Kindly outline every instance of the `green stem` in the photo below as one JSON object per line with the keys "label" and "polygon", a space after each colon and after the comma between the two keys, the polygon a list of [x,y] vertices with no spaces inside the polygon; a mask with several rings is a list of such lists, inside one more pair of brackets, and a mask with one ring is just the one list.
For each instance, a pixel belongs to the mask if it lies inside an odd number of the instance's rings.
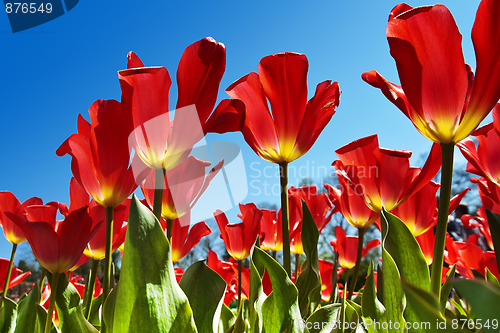
{"label": "green stem", "polygon": [[167,237],[170,243],[171,243],[172,235],[173,224],[173,220],[171,219],[166,219],[166,223]]}
{"label": "green stem", "polygon": [[334,258],[334,262],[332,271],[332,275],[331,282],[332,286],[330,296],[329,303],[331,304],[336,303],[337,297],[338,296],[337,289],[337,283],[338,277],[337,273],[338,269],[338,252],[335,252]]}
{"label": "green stem", "polygon": [[46,269],[40,266],[41,268],[41,274],[39,282],[40,294],[41,295],[43,294],[44,280],[46,276],[47,272]]}
{"label": "green stem", "polygon": [[348,291],[349,292],[347,298],[349,300],[351,299],[357,282],[359,272],[361,264],[362,255],[364,239],[365,229],[358,229],[358,244],[356,261],[354,269],[354,272],[349,286]]}
{"label": "green stem", "polygon": [[272,258],[276,260],[276,251],[272,251]]}
{"label": "green stem", "polygon": [[242,286],[241,288],[242,276],[242,261],[240,260],[238,260],[238,309],[240,310],[241,302]]}
{"label": "green stem", "polygon": [[300,265],[300,256],[299,254],[295,254],[295,281],[297,282],[298,277],[299,273]]}
{"label": "green stem", "polygon": [[56,297],[57,293],[57,287],[59,278],[59,274],[57,273],[53,273],[52,275],[52,279],[50,287],[51,287],[51,293],[49,303],[49,305],[45,327],[45,333],[50,333],[52,325],[52,320],[55,302]]}
{"label": "green stem", "polygon": [[93,297],[99,264],[99,260],[92,259],[92,265],[91,269],[89,273],[88,284],[87,286],[88,290],[86,290],[84,298],[84,317],[89,320],[91,306],[92,306]]}
{"label": "green stem", "polygon": [[165,171],[162,169],[158,169],[154,171],[155,173],[155,186],[154,197],[153,212],[156,217],[160,222],[161,220],[162,206],[163,189],[165,185]]}
{"label": "green stem", "polygon": [[[104,269],[103,285],[103,289],[102,304],[104,304],[110,290],[111,272],[112,241],[113,235],[113,215],[114,211],[113,207],[106,207],[106,241]],[[103,312],[102,315],[101,321],[102,325],[102,332],[106,331],[103,318]]]}
{"label": "green stem", "polygon": [[6,278],[3,289],[3,293],[0,302],[0,308],[3,304],[3,301],[4,299],[7,295],[7,291],[8,291],[11,274],[12,268],[13,268],[14,260],[15,253],[17,248],[17,244],[13,243],[12,248],[10,260],[9,264]]}
{"label": "green stem", "polygon": [[280,177],[281,199],[282,228],[283,246],[283,266],[289,277],[291,277],[291,264],[290,243],[289,228],[289,224],[288,183],[288,163],[286,162],[279,163]]}
{"label": "green stem", "polygon": [[454,143],[441,143],[442,153],[442,158],[441,181],[438,217],[437,222],[433,257],[433,261],[431,269],[431,290],[439,299],[441,287],[441,279],[443,263],[447,227],[452,186],[453,161],[454,149]]}

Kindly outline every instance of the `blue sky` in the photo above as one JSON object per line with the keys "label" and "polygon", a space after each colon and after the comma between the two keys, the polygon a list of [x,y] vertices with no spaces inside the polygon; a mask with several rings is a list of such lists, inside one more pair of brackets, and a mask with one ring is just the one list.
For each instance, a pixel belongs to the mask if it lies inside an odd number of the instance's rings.
{"label": "blue sky", "polygon": [[[121,99],[117,71],[126,67],[126,56],[129,51],[137,52],[147,66],[165,66],[174,79],[177,65],[183,51],[190,44],[208,35],[227,46],[227,64],[218,99],[228,98],[223,90],[243,75],[256,70],[261,57],[278,52],[291,51],[307,54],[310,64],[308,79],[310,98],[318,83],[328,79],[338,81],[343,92],[338,110],[311,150],[292,164],[291,185],[297,185],[302,177],[311,177],[318,181],[325,173],[329,173],[335,149],[356,139],[378,133],[381,146],[414,151],[413,163],[421,163],[420,156],[430,149],[431,143],[417,132],[409,120],[378,91],[361,80],[363,71],[375,69],[392,81],[399,82],[395,65],[390,55],[385,33],[388,13],[399,2],[366,0],[353,2],[332,0],[311,2],[301,1],[192,2],[168,1],[82,1],[68,13],[43,25],[17,33],[12,33],[5,13],[0,14],[1,63],[3,67],[0,77],[1,122],[0,139],[3,153],[0,165],[0,190],[11,191],[22,201],[32,196],[39,196],[45,201],[69,201],[68,186],[71,175],[69,156],[57,157],[55,151],[66,138],[76,131],[76,119],[80,112],[88,119],[88,107],[97,99]],[[450,9],[463,35],[465,61],[476,67],[470,33],[479,1],[441,1]],[[275,166],[258,158],[238,133],[208,136],[208,141],[227,141],[240,145],[249,181],[267,170],[269,175]],[[249,184],[249,195],[243,202],[278,202],[278,198],[257,193],[257,183]],[[0,242],[0,257],[9,257],[10,244],[2,238]],[[270,187],[277,187],[278,179],[272,176],[264,178]],[[174,83],[170,95],[171,105],[175,106],[176,88]],[[434,3],[425,1],[410,1],[411,6],[430,5]]]}

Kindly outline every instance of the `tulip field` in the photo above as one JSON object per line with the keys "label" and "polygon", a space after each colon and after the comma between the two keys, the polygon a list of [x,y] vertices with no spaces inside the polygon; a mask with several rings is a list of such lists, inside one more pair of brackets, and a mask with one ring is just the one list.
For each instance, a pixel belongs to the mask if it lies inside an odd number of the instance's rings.
{"label": "tulip field", "polygon": [[[308,55],[292,52],[274,53],[255,60],[255,70],[225,88],[220,86],[226,67],[226,47],[209,36],[187,45],[176,68],[177,94],[174,102],[168,98],[172,80],[167,68],[146,63],[134,52],[127,53],[127,68],[119,71],[117,85],[122,93],[118,99],[98,99],[68,127],[77,125],[76,132],[60,143],[55,153],[68,158],[72,176],[69,186],[70,203],[46,202],[35,196],[21,202],[14,193],[0,189],[0,223],[7,240],[12,244],[11,259],[0,259],[0,332],[105,332],[109,333],[166,332],[266,333],[301,332],[500,332],[500,256],[495,251],[500,245],[500,0],[481,0],[471,32],[460,33],[450,10],[443,5],[414,7],[401,2],[389,14],[386,32],[390,55],[395,61],[400,84],[390,82],[375,70],[360,73],[363,81],[378,91],[413,123],[415,129],[433,144],[421,167],[409,166],[412,152],[380,146],[377,133],[334,148],[332,159],[336,185],[290,186],[289,168],[314,145],[334,114],[341,111],[342,82],[325,81],[308,84]],[[240,212],[235,220],[222,206],[205,214],[214,218],[218,231],[191,217],[193,209],[214,186],[216,176],[226,176],[227,158],[209,162],[194,154],[200,142],[208,133],[222,134],[239,131],[250,148],[276,170],[281,205],[276,209],[262,208],[257,202],[237,203]],[[452,194],[455,146],[467,161],[466,170],[476,188],[482,206],[476,212],[453,217],[469,189]],[[8,290],[19,284],[30,274],[13,266],[18,245],[26,241],[42,270],[40,278],[19,297],[12,297]],[[204,249],[203,260],[178,265],[203,238],[213,233],[221,237],[229,260],[210,249]],[[335,254],[333,260],[324,260],[320,254],[320,235],[324,229],[334,231],[326,237]],[[465,63],[461,39],[472,39],[476,60],[474,68]],[[91,270],[85,276],[73,272],[86,263]],[[361,270],[364,256],[378,257]],[[119,251],[121,266],[116,268],[111,257]],[[334,215],[349,223],[351,232],[342,227]],[[461,238],[451,229],[458,222]],[[480,125],[491,113],[493,122]]]}

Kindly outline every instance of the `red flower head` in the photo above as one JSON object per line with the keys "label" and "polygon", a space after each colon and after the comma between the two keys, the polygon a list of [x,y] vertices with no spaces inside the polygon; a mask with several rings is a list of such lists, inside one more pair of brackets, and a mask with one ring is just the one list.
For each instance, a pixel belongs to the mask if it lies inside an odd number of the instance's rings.
{"label": "red flower head", "polygon": [[452,237],[448,235],[446,239],[446,250],[444,258],[445,262],[449,264],[450,266],[456,264],[458,273],[468,279],[475,279],[472,269],[484,275],[486,267],[487,268],[498,277],[498,269],[496,264],[496,260],[492,259],[492,253],[494,256],[494,251],[488,251],[484,252],[477,244],[479,238],[479,234],[474,234],[468,237],[467,242],[462,242],[454,241]]}
{"label": "red flower head", "polygon": [[472,38],[476,53],[477,72],[475,78],[470,67],[465,64],[461,46],[462,37],[449,10],[443,5],[413,8],[405,4],[396,5],[390,15],[386,31],[391,53],[395,60],[401,82],[401,87],[387,81],[375,71],[365,72],[362,77],[368,83],[377,88],[407,116],[421,133],[432,141],[440,143],[456,143],[467,137],[480,123],[498,102],[500,95],[500,47],[500,27],[497,23],[500,12],[500,6],[497,0],[483,0],[479,6],[472,32]]}
{"label": "red flower head", "polygon": [[27,207],[29,222],[12,214],[8,215],[23,231],[27,239],[31,246],[33,253],[40,264],[51,273],[62,273],[67,271],[77,264],[88,242],[95,233],[100,224],[92,228],[92,220],[87,211],[87,206],[73,211],[68,214],[63,221],[56,221],[57,208],[51,205],[46,205],[42,206],[33,206]]}
{"label": "red flower head", "polygon": [[335,188],[328,184],[324,185],[327,190],[329,197],[333,204],[340,212],[348,222],[351,225],[359,229],[367,228],[373,224],[378,219],[379,215],[367,206],[362,196],[358,194],[348,185],[346,183],[344,177],[339,177],[340,189]]}
{"label": "red flower head", "polygon": [[387,211],[391,211],[426,184],[434,177],[441,167],[441,148],[435,143],[423,168],[410,167],[409,159],[412,153],[408,151],[392,150],[379,147],[377,134],[351,142],[335,151],[339,159],[333,163],[339,179],[344,178],[343,182],[352,188],[357,195],[362,195],[367,205],[377,213],[384,207]]}
{"label": "red flower head", "polygon": [[[257,154],[262,158],[273,163],[290,162],[305,154],[312,146],[321,132],[335,112],[335,108],[339,105],[340,92],[338,82],[325,81],[317,85],[314,97],[307,102],[307,81],[308,61],[305,55],[287,52],[267,56],[260,61],[258,68],[258,74],[253,72],[233,83],[226,91],[232,98],[241,100],[245,105],[244,124],[241,130],[246,141]],[[269,102],[271,110],[267,107]]]}
{"label": "red flower head", "polygon": [[332,214],[326,215],[333,207],[333,205],[326,193],[317,193],[317,188],[314,186],[309,186],[296,188],[292,186],[288,189],[289,201],[289,214],[291,252],[295,254],[303,254],[304,252],[301,237],[302,225],[303,221],[302,200],[304,200],[310,211],[316,225],[320,234],[325,225],[332,219]]}
{"label": "red flower head", "polygon": [[[180,260],[194,248],[199,242],[202,238],[212,233],[211,229],[208,226],[205,222],[200,222],[195,224],[190,228],[189,223],[182,225],[178,218],[173,221],[172,234],[172,259],[174,263]],[[188,212],[187,215],[191,215]]]}
{"label": "red flower head", "polygon": [[146,67],[136,54],[131,51],[128,55],[128,69],[118,72],[122,91],[122,101],[129,109],[133,123],[134,132],[130,139],[131,145],[144,163],[151,169],[172,169],[188,156],[194,144],[200,140],[207,132],[214,132],[221,133],[239,130],[239,124],[241,120],[241,111],[237,112],[234,106],[242,107],[241,102],[236,102],[229,100],[223,100],[212,114],[216,102],[219,85],[225,70],[226,56],[225,46],[215,41],[211,38],[205,38],[187,47],[179,63],[177,74],[178,98],[174,120],[170,120],[168,95],[172,81],[166,67]]}
{"label": "red flower head", "polygon": [[277,219],[277,215],[275,210],[261,209],[262,214],[262,218],[260,224],[260,246],[262,250],[266,251],[270,251],[277,252],[282,250],[283,246],[282,228],[281,219]]}
{"label": "red flower head", "polygon": [[[321,278],[322,288],[321,286],[322,301],[327,302],[331,301],[330,300],[332,285],[333,263],[328,261],[319,259],[318,261],[319,265],[319,269]],[[341,275],[346,269],[342,267],[338,267],[337,272],[337,277]]]}
{"label": "red flower head", "polygon": [[[205,176],[205,170],[211,163],[201,160],[191,156],[174,168],[166,171],[164,187],[162,199],[162,218],[173,220],[181,218],[191,209],[207,188],[210,182],[220,170],[223,165],[223,160],[211,169],[207,176]],[[149,206],[153,207],[155,187],[155,177],[154,173],[150,173],[141,187],[143,193]],[[181,220],[182,225],[189,224],[189,220],[186,224]]]}
{"label": "red flower head", "polygon": [[431,265],[433,257],[435,238],[435,236],[433,228],[426,229],[428,230],[420,234],[415,237],[422,251],[428,265]]}
{"label": "red flower head", "polygon": [[22,230],[5,213],[13,214],[24,220],[27,220],[27,216],[25,212],[25,207],[32,205],[40,205],[43,203],[41,198],[33,197],[27,200],[22,205],[19,201],[11,192],[4,191],[0,191],[0,224],[4,232],[5,237],[13,244],[19,244],[25,241],[26,239]]}
{"label": "red flower head", "polygon": [[[358,242],[358,236],[347,236],[345,231],[341,226],[336,226],[335,229],[336,239],[331,241],[331,245],[333,246],[335,252],[338,252],[340,266],[349,269],[353,268],[355,265],[357,252]],[[380,245],[380,239],[373,239],[364,246],[362,252],[362,257],[366,256],[366,255],[371,249]]]}
{"label": "red flower head", "polygon": [[477,150],[474,141],[468,138],[457,144],[464,156],[468,161],[467,167],[466,171],[486,178],[500,187],[500,128],[495,128],[495,123],[500,123],[500,103],[498,103],[493,111],[494,122],[488,124],[473,132],[472,134],[477,139],[478,143]]}
{"label": "red flower head", "polygon": [[[105,257],[106,231],[104,223],[106,216],[106,211],[104,207],[100,205],[93,199],[89,202],[89,195],[73,176],[70,182],[70,211],[78,209],[82,207],[88,207],[89,214],[92,219],[92,228],[98,225],[101,225],[88,243],[84,251],[84,255],[88,258],[96,260],[100,260]],[[124,243],[126,231],[128,215],[127,205],[121,204],[114,208],[113,217],[113,236],[112,253]],[[86,262],[85,258],[82,258],[77,265],[78,266]]]}
{"label": "red flower head", "polygon": [[[13,267],[12,266],[11,272],[8,289],[9,287],[9,289],[17,285],[23,281],[27,276],[31,274],[31,272],[25,272],[23,273],[20,269]],[[0,292],[3,292],[3,286],[5,285],[5,281],[7,276],[10,260],[2,258],[0,258],[0,288],[2,288]]]}
{"label": "red flower head", "polygon": [[[392,211],[392,213],[400,218],[406,225],[415,237],[423,234],[436,225],[437,217],[438,214],[436,193],[440,185],[432,181],[431,181],[423,187]],[[450,199],[449,214],[453,213],[469,190],[469,187]],[[377,226],[380,231],[380,227],[378,224]]]}
{"label": "red flower head", "polygon": [[244,204],[239,205],[241,213],[242,214],[237,216],[243,221],[241,223],[229,224],[227,217],[222,211],[218,210],[213,214],[215,218],[221,233],[221,237],[224,241],[227,250],[230,256],[237,260],[245,260],[249,255],[251,249],[255,242],[260,230],[260,223],[263,213],[252,203],[242,205]]}
{"label": "red flower head", "polygon": [[[132,169],[129,165],[130,158],[128,144],[128,137],[132,129],[131,124],[122,108],[122,104],[114,100],[98,100],[92,104],[89,110],[91,123],[88,123],[80,114],[78,118],[78,133],[70,136],[56,151],[58,157],[67,154],[73,156],[71,165],[74,176],[96,202],[105,207],[116,207],[121,203],[135,190],[137,186]],[[138,176],[138,182],[142,181],[142,177]]]}
{"label": "red flower head", "polygon": [[[238,283],[238,271],[237,264],[233,262],[228,262],[220,260],[215,252],[211,250],[209,250],[207,262],[207,266],[219,274],[223,279],[226,283],[227,286],[225,291],[224,304],[228,306],[237,295]],[[247,268],[242,266],[242,296],[248,298],[249,294],[250,270]]]}

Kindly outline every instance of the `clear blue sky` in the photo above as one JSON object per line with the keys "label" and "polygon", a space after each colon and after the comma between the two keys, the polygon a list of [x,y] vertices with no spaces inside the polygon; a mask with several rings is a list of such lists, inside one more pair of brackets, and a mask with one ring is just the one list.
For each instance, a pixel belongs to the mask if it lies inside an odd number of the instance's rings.
{"label": "clear blue sky", "polygon": [[[126,67],[126,54],[132,50],[138,54],[147,66],[166,66],[173,79],[182,52],[190,44],[208,35],[227,46],[227,65],[218,98],[227,98],[224,89],[243,75],[256,70],[261,57],[277,52],[292,51],[306,54],[310,63],[308,79],[310,97],[314,92],[316,84],[327,79],[338,81],[343,92],[338,110],[311,150],[291,165],[300,174],[289,181],[296,186],[302,177],[312,177],[319,182],[321,170],[330,170],[336,148],[356,139],[378,132],[381,146],[414,151],[413,163],[420,163],[419,156],[430,149],[431,143],[419,134],[408,119],[376,89],[363,82],[360,77],[364,71],[376,69],[392,81],[399,82],[394,62],[389,53],[385,32],[388,14],[397,1],[329,1],[213,1],[209,2],[155,1],[82,1],[73,9],[61,17],[42,25],[22,32],[12,33],[5,13],[0,14],[1,63],[3,68],[0,77],[1,122],[0,139],[3,148],[0,166],[0,190],[10,190],[22,201],[32,196],[39,196],[45,201],[69,202],[68,186],[71,175],[69,157],[56,157],[55,150],[68,136],[76,131],[76,119],[80,112],[88,119],[88,107],[97,99],[121,99],[117,71]],[[444,0],[444,4],[451,10],[464,37],[463,44],[466,61],[476,67],[470,34],[479,0]],[[242,139],[241,133],[209,136],[208,141],[232,141],[241,147],[249,179],[255,178],[259,170],[273,165],[258,158]],[[277,197],[256,195],[255,184],[249,184],[250,195],[243,202],[278,202]],[[10,244],[2,237],[0,241],[0,257],[9,257]],[[420,0],[408,2],[413,6],[430,5],[435,3]],[[171,105],[175,106],[176,90],[175,83],[170,91]],[[278,178],[266,178],[270,186],[278,187]]]}

